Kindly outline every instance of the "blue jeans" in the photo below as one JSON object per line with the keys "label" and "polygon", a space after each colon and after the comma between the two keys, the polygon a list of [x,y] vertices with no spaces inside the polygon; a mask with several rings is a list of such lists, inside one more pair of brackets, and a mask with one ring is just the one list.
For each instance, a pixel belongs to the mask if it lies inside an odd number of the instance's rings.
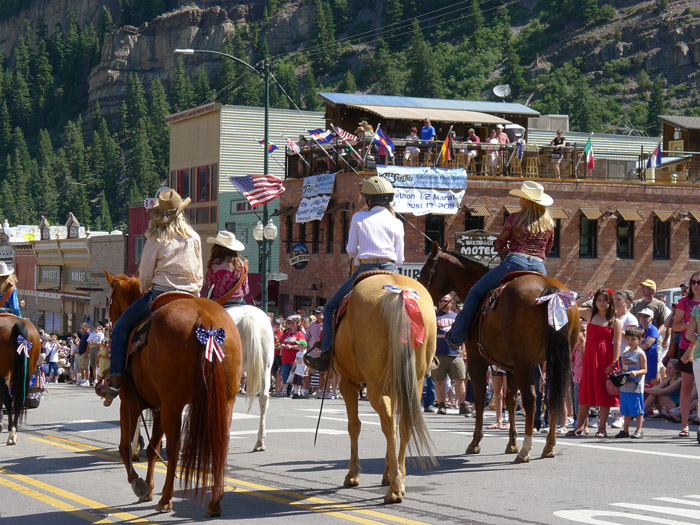
{"label": "blue jeans", "polygon": [[155,298],[165,292],[159,291],[155,291],[151,289],[129,306],[126,310],[113,325],[112,335],[110,347],[110,377],[122,375],[125,365],[129,334],[137,324],[148,316],[151,312],[150,307]]}
{"label": "blue jeans", "polygon": [[490,291],[499,287],[502,279],[508,273],[516,271],[534,271],[546,275],[546,271],[543,262],[531,256],[517,252],[510,252],[502,263],[489,271],[476,282],[471,289],[464,303],[463,309],[457,316],[446,338],[449,343],[458,346],[463,343],[474,319],[477,314],[481,304]]}
{"label": "blue jeans", "polygon": [[425,408],[433,406],[436,400],[435,383],[430,375],[424,379],[424,383],[422,395],[423,407]]}
{"label": "blue jeans", "polygon": [[393,263],[383,263],[381,264],[362,264],[358,267],[357,271],[342,284],[324,306],[324,312],[323,327],[321,347],[322,352],[330,351],[332,345],[333,337],[334,319],[335,313],[338,309],[342,300],[353,288],[353,282],[360,273],[371,270],[379,269],[397,272],[397,266]]}
{"label": "blue jeans", "polygon": [[51,362],[47,364],[49,365],[49,371],[47,375],[50,377],[53,376],[57,381],[59,376],[58,363],[56,362]]}

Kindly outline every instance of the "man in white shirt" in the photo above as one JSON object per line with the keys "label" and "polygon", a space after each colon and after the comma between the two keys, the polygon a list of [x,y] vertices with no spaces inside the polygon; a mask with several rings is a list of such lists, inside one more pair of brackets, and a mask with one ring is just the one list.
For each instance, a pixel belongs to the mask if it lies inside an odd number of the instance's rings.
{"label": "man in white shirt", "polygon": [[98,355],[104,335],[102,326],[96,323],[91,334],[88,338],[88,353],[90,377],[90,386],[93,386],[96,378],[96,370]]}

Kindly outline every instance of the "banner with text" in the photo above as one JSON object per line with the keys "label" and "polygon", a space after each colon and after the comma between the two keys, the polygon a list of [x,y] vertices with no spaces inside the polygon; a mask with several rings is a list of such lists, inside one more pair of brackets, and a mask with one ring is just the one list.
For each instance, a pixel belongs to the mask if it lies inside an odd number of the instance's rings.
{"label": "banner with text", "polygon": [[315,220],[321,220],[326,210],[333,191],[335,179],[335,173],[327,173],[320,175],[305,177],[302,192],[302,199],[296,213],[296,223],[303,223]]}
{"label": "banner with text", "polygon": [[394,200],[392,204],[395,210],[400,213],[410,213],[414,215],[439,214],[453,214],[458,212],[460,203],[464,196],[467,184],[467,175],[464,169],[449,169],[433,167],[410,167],[377,165],[377,173],[391,182],[395,191]]}

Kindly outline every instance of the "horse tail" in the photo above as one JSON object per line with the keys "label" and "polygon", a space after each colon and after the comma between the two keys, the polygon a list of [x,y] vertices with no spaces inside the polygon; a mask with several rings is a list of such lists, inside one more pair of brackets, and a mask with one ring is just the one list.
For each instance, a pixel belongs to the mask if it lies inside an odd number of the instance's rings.
{"label": "horse tail", "polygon": [[[206,488],[210,485],[223,492],[223,485],[228,447],[229,435],[226,394],[227,388],[223,362],[214,354],[211,361],[206,358],[205,345],[197,343],[201,370],[201,377],[196,381],[193,396],[183,426],[181,463],[183,472],[182,483],[186,495],[192,494],[195,500],[199,496],[204,501]],[[198,320],[195,326],[208,331],[216,329],[211,318],[200,311]],[[216,499],[212,491],[212,501]]]}
{"label": "horse tail", "polygon": [[245,312],[237,324],[241,340],[243,351],[243,359],[246,372],[247,381],[246,388],[246,396],[248,404],[248,412],[251,409],[256,393],[264,389],[266,372],[263,361],[263,344],[258,327],[253,316]]}
{"label": "horse tail", "polygon": [[[29,383],[30,377],[33,372],[28,370],[29,364],[29,359],[24,352],[19,353],[15,352],[11,386],[11,402],[14,412],[17,416],[18,423],[23,421],[26,414],[26,401],[28,393]],[[25,324],[18,321],[13,325],[10,336],[12,344],[19,345],[18,336],[20,336],[29,342],[29,333]]]}
{"label": "horse tail", "polygon": [[[571,347],[569,337],[569,324],[564,325],[558,330],[551,326],[545,316],[546,330],[546,367],[548,404],[550,411],[550,424],[556,424],[556,419],[560,414],[571,383]],[[552,285],[544,288],[540,296],[544,296],[558,293],[562,291]]]}
{"label": "horse tail", "polygon": [[393,409],[398,418],[400,429],[400,436],[409,436],[409,451],[417,458],[421,468],[436,464],[433,451],[435,447],[424,420],[420,403],[421,393],[418,388],[418,379],[416,369],[416,354],[412,346],[411,325],[402,294],[385,291],[380,300],[381,313],[387,329],[388,359],[383,395],[387,395],[394,404]]}

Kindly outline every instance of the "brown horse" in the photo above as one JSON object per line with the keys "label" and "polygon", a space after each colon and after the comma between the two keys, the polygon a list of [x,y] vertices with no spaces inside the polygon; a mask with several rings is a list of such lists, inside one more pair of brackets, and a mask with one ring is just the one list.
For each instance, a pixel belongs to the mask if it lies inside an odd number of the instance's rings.
{"label": "brown horse", "polygon": [[[17,441],[17,429],[26,412],[26,403],[30,377],[35,370],[41,349],[40,337],[35,327],[28,320],[17,317],[11,314],[0,314],[0,375],[2,379],[0,383],[0,432],[2,428],[2,405],[8,413],[8,436],[7,445],[15,445]],[[17,352],[23,340],[29,342]]]}
{"label": "brown horse", "polygon": [[[166,452],[169,459],[162,497],[157,506],[158,511],[172,511],[173,484],[181,446],[182,411],[189,405],[188,413],[185,419],[181,463],[185,493],[197,497],[200,489],[203,501],[206,486],[211,484],[211,499],[206,509],[206,516],[217,516],[221,514],[220,501],[222,496],[233,407],[241,376],[242,355],[240,338],[235,324],[223,307],[208,299],[185,298],[170,302],[156,310],[152,318],[146,347],[129,358],[129,367],[122,381],[120,415],[121,436],[119,450],[128,474],[128,480],[140,501],[151,501],[153,496],[155,458],[164,433],[167,439]],[[145,482],[137,476],[132,464],[131,443],[141,410],[153,408],[152,433],[147,452],[148,466]],[[111,290],[109,302],[111,320],[116,321],[129,305],[142,295],[137,277],[113,276],[105,271]],[[225,329],[225,340],[222,345],[224,356],[223,362],[214,355],[210,362],[205,356],[205,347],[197,338],[194,330],[199,327],[206,330]]]}
{"label": "brown horse", "polygon": [[[578,338],[579,318],[576,305],[567,310],[568,323],[557,331],[548,324],[547,304],[536,305],[536,298],[568,289],[559,280],[541,275],[528,274],[517,278],[503,290],[494,310],[485,315],[480,329],[478,321],[471,327],[467,339],[467,357],[470,377],[474,387],[477,414],[473,438],[466,451],[467,454],[480,452],[487,370],[490,363],[479,350],[479,343],[491,361],[509,371],[506,404],[510,417],[509,441],[505,453],[517,453],[515,463],[529,462],[534,425],[535,401],[534,368],[546,361],[547,386],[550,427],[542,457],[553,457],[556,440],[556,422],[566,395],[569,390],[571,373],[570,362],[571,352]],[[421,271],[419,281],[425,285],[434,301],[453,290],[463,302],[470,288],[489,270],[486,265],[454,252],[443,252],[435,242],[431,253]],[[522,451],[518,452],[515,422],[515,390],[520,389],[526,414],[525,435]]]}
{"label": "brown horse", "polygon": [[[424,422],[420,402],[423,380],[435,352],[436,320],[431,298],[423,286],[415,280],[398,274],[370,276],[359,282],[354,289],[334,339],[334,364],[341,377],[340,388],[346,407],[351,445],[349,471],[344,480],[344,487],[359,486],[359,470],[358,443],[361,425],[358,415],[358,394],[363,384],[367,384],[367,395],[372,406],[379,415],[382,430],[387,440],[386,463],[381,485],[389,486],[384,503],[401,503],[405,490],[404,481],[406,473],[405,460],[407,447],[410,441],[423,465],[425,454],[433,462],[432,443]],[[426,330],[423,338],[413,339],[409,316],[403,294],[384,288],[386,284],[400,289],[418,292],[415,301],[421,311],[414,313],[414,319],[418,317]],[[400,438],[398,450],[396,436],[397,418]]]}

